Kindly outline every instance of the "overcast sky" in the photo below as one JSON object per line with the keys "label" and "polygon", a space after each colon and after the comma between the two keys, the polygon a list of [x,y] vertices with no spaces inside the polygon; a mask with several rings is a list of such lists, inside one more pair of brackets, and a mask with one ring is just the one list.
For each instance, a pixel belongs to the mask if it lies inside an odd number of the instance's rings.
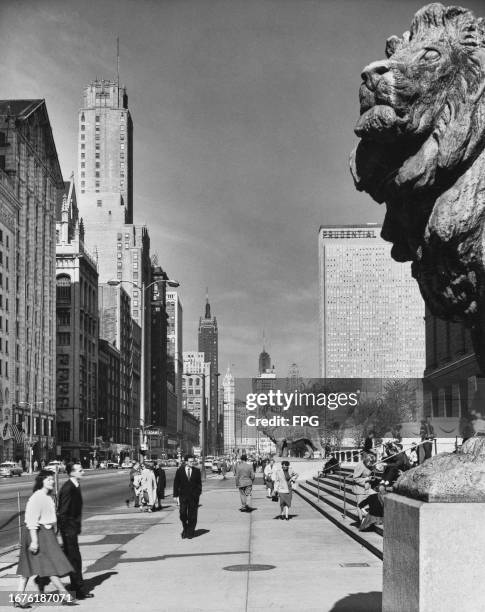
{"label": "overcast sky", "polygon": [[[263,330],[279,376],[286,376],[291,362],[297,362],[304,377],[318,375],[318,277],[317,234],[320,224],[382,221],[383,209],[355,190],[348,169],[348,156],[355,142],[353,127],[358,116],[358,92],[361,68],[371,61],[383,58],[386,37],[408,30],[413,15],[423,2],[384,0],[97,0],[0,0],[0,98],[45,98],[64,177],[77,169],[77,120],[84,86],[96,77],[110,79],[116,76],[116,36],[120,37],[121,82],[127,87],[134,126],[134,222],[148,224],[152,250],[170,276],[179,280],[184,310],[184,351],[197,349],[197,318],[203,314],[206,285],[219,326],[219,368],[222,374],[230,363],[236,376],[256,375]],[[464,5],[484,16],[483,2],[464,0]]]}

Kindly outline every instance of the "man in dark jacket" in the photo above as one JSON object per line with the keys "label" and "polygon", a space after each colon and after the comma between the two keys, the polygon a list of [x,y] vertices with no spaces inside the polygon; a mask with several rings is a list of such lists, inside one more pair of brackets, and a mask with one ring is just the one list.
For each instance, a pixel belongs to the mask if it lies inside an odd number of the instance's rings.
{"label": "man in dark jacket", "polygon": [[59,493],[57,517],[63,543],[63,549],[65,554],[75,570],[70,574],[71,582],[71,587],[75,592],[76,599],[85,599],[94,596],[84,590],[84,582],[82,574],[82,562],[79,547],[78,536],[81,532],[81,522],[83,502],[80,487],[80,481],[84,473],[80,463],[68,463],[66,468],[69,478],[62,486]]}
{"label": "man in dark jacket", "polygon": [[173,495],[179,505],[179,513],[183,528],[181,535],[183,539],[187,538],[191,540],[194,536],[197,519],[199,500],[202,490],[201,474],[199,469],[194,466],[194,456],[188,454],[185,458],[185,464],[179,467],[176,472],[174,480]]}
{"label": "man in dark jacket", "polygon": [[237,463],[234,472],[236,487],[238,487],[242,506],[240,510],[244,512],[252,512],[251,504],[252,486],[255,477],[252,462],[248,462],[246,455],[242,455],[240,463]]}

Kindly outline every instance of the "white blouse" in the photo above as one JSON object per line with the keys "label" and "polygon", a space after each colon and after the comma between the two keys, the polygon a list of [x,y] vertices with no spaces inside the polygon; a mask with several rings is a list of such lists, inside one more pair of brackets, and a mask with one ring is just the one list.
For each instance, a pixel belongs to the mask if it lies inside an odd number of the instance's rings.
{"label": "white blouse", "polygon": [[50,530],[57,522],[55,506],[53,498],[41,489],[39,489],[32,494],[27,503],[25,511],[25,524],[29,530],[36,529],[41,525]]}

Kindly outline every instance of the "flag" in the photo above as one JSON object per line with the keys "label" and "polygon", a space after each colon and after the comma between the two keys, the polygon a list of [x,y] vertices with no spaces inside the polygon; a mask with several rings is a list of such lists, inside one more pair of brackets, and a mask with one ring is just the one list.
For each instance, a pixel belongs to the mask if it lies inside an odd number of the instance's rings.
{"label": "flag", "polygon": [[19,429],[17,425],[13,424],[14,425],[10,425],[10,429],[13,436],[18,444],[23,444],[25,436],[23,429]]}

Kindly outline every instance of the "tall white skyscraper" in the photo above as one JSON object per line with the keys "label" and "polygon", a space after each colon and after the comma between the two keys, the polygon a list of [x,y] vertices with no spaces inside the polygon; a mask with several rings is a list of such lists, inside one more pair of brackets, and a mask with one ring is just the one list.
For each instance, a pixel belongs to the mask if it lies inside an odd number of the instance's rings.
{"label": "tall white skyscraper", "polygon": [[416,281],[411,277],[410,264],[396,263],[390,256],[391,245],[380,238],[380,227],[376,224],[363,225],[321,226],[319,232],[320,376],[331,378],[377,377],[402,378],[422,377],[425,365],[424,305]]}
{"label": "tall white skyscraper", "polygon": [[223,391],[223,416],[224,438],[224,452],[228,453],[233,451],[236,446],[235,427],[235,382],[234,377],[229,366],[224,376],[222,385]]}

